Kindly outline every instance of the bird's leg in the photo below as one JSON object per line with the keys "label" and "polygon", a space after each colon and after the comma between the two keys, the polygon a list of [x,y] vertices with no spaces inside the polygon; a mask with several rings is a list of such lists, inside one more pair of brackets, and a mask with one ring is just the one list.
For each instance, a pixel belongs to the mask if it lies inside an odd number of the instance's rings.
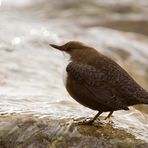
{"label": "bird's leg", "polygon": [[105,119],[105,120],[109,118],[110,118],[110,117],[113,113],[113,111],[111,111]]}
{"label": "bird's leg", "polygon": [[82,124],[86,124],[91,125],[97,118],[100,114],[101,114],[103,113],[99,111],[94,117],[95,118],[88,120],[90,121],[83,121]]}
{"label": "bird's leg", "polygon": [[94,117],[94,118],[88,121],[88,123],[92,124],[98,117],[101,113],[102,115],[102,112],[98,112]]}
{"label": "bird's leg", "polygon": [[96,120],[99,115],[103,113],[104,112],[100,112],[100,110],[93,118],[87,121],[87,120],[80,121],[76,122],[76,124],[81,125],[90,125]]}

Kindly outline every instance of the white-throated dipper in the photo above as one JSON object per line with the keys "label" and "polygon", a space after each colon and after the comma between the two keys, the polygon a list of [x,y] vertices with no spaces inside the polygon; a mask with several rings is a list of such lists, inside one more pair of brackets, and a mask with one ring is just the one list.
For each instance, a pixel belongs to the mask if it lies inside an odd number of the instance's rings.
{"label": "white-throated dipper", "polygon": [[70,59],[69,63],[66,68],[67,75],[66,82],[66,88],[70,95],[78,102],[86,107],[91,109],[99,111],[98,112],[93,119],[86,123],[93,123],[100,114],[104,112],[110,112],[106,118],[110,117],[114,111],[121,110],[129,110],[128,106],[139,104],[148,104],[148,92],[144,89],[122,68],[115,62],[113,60],[102,54],[95,49],[84,44],[80,42],[75,41],[71,41],[61,46],[50,44],[52,47],[57,49],[70,55]]}

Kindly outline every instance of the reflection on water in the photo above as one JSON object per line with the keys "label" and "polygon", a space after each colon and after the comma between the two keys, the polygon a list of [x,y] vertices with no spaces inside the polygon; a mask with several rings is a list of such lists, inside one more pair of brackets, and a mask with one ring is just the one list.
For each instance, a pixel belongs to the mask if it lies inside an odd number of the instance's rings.
{"label": "reflection on water", "polygon": [[[52,1],[40,0],[34,2],[33,0],[27,0],[18,1],[4,0],[0,2],[0,29],[0,84],[0,113],[6,113],[10,114],[14,112],[18,113],[32,113],[41,116],[46,116],[52,118],[73,118],[93,116],[95,112],[80,105],[71,98],[70,98],[65,89],[62,80],[62,69],[64,62],[62,54],[57,51],[50,48],[48,44],[53,43],[61,44],[66,42],[69,40],[79,40],[97,48],[100,51],[111,57],[126,69],[144,88],[148,89],[148,37],[141,34],[147,34],[147,28],[143,22],[143,20],[146,22],[147,9],[145,9],[147,5],[146,1],[137,1],[136,4],[133,0],[125,1],[109,1],[86,1],[82,0],[80,1],[56,0]],[[113,119],[116,126],[125,128],[140,138],[147,140],[148,138],[148,106],[136,106],[140,111],[131,107],[131,111],[120,111],[115,113]],[[121,20],[128,23],[123,26]],[[131,28],[130,23],[136,21]],[[125,33],[119,30],[131,31]],[[102,27],[102,26],[111,27],[111,28]],[[111,29],[112,28],[117,29],[119,31]]]}

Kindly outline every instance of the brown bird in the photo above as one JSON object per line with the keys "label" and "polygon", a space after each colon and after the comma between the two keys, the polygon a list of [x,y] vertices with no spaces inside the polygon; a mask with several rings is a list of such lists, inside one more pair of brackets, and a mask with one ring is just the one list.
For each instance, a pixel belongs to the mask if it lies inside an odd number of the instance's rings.
{"label": "brown bird", "polygon": [[106,118],[106,119],[110,117],[114,111],[121,110],[129,110],[128,106],[139,104],[148,104],[148,92],[141,87],[128,73],[115,62],[113,60],[102,54],[93,48],[86,45],[80,42],[75,41],[71,41],[61,46],[50,44],[50,46],[59,50],[67,53],[70,55],[70,59],[69,63],[66,68],[67,74],[66,84],[66,88],[70,95],[78,102],[88,108],[98,111],[94,118],[86,123],[93,123],[100,114],[104,112],[110,112]]}

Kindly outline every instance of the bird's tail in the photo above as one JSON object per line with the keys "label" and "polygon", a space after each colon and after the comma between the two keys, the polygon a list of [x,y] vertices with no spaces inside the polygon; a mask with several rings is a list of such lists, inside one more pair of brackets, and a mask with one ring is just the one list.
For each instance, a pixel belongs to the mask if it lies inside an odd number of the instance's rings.
{"label": "bird's tail", "polygon": [[143,95],[145,96],[140,98],[140,102],[143,104],[148,104],[148,92],[146,92],[146,95]]}

